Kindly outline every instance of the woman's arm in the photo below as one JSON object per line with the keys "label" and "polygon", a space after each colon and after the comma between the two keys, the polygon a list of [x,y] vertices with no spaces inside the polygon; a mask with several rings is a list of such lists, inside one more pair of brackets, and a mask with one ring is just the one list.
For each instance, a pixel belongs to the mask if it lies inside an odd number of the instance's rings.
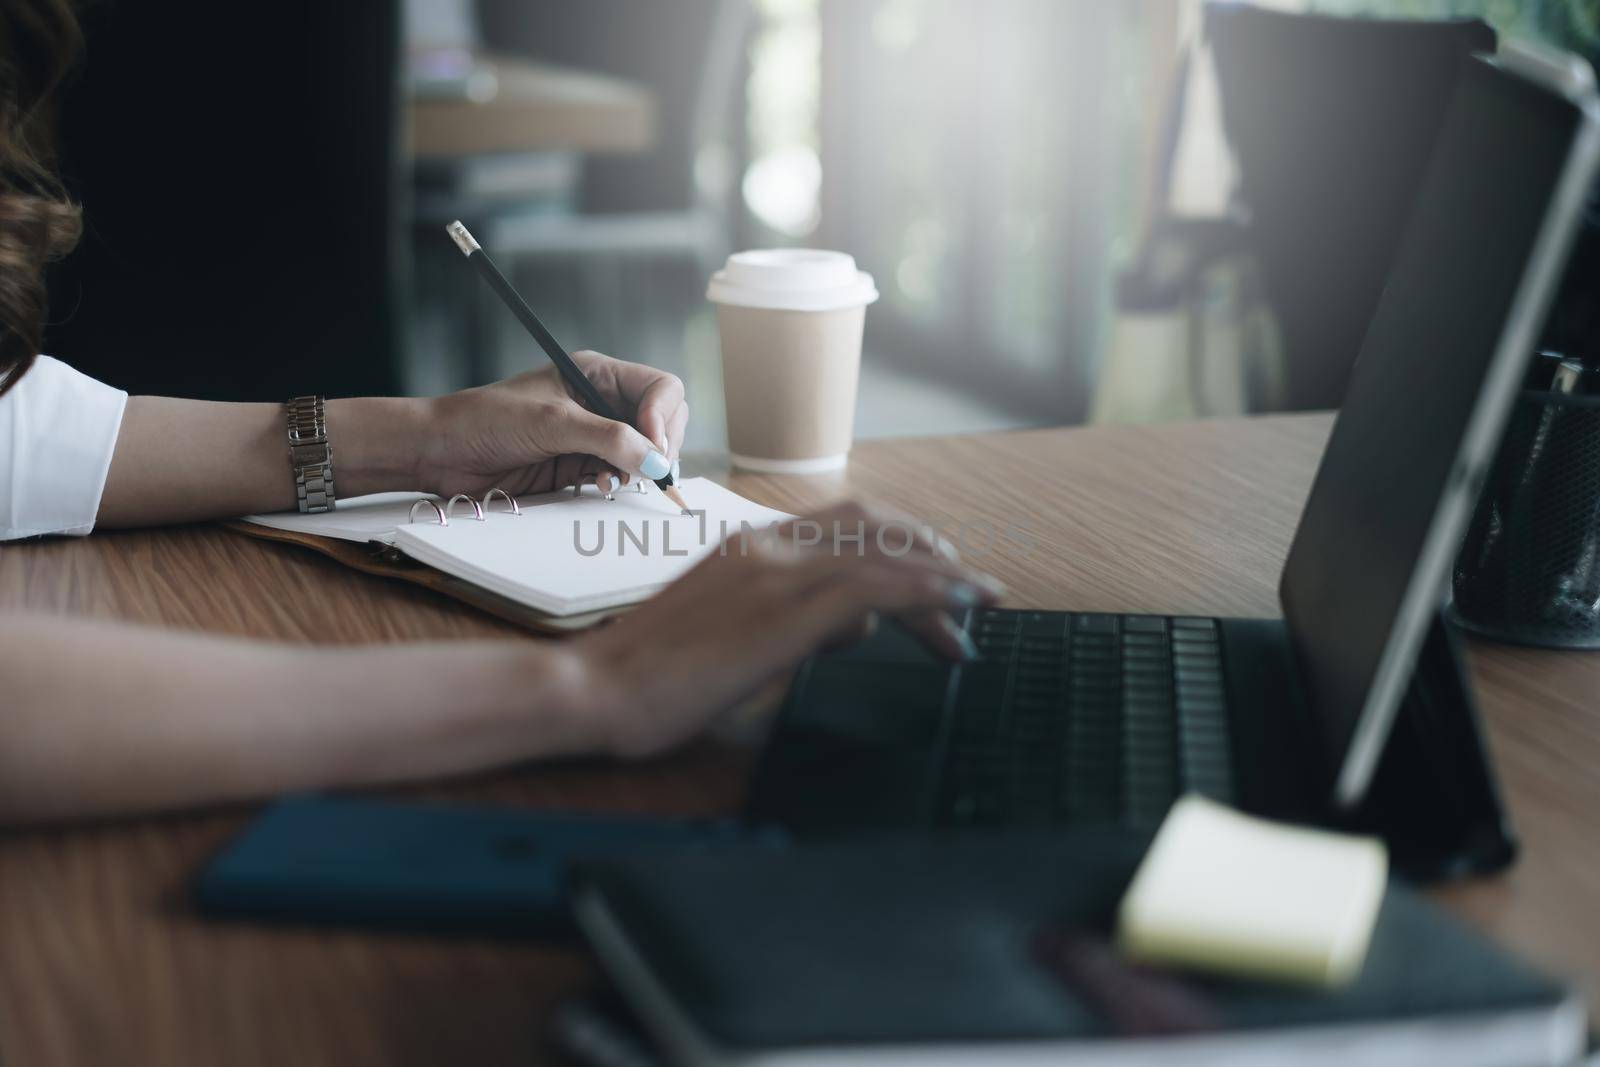
{"label": "woman's arm", "polygon": [[526,759],[597,751],[603,743],[595,722],[583,714],[583,663],[567,646],[553,642],[467,642],[324,650],[176,633],[142,627],[0,614],[0,678],[6,679],[5,711],[0,716],[0,822],[60,819],[165,809],[339,785],[355,786],[464,773]]}
{"label": "woman's arm", "polygon": [[[102,497],[97,524],[106,527],[144,526],[296,509],[296,491],[289,462],[284,405],[224,403],[136,395],[128,400]],[[328,401],[326,411],[338,495],[345,498],[378,491],[422,489],[416,463],[419,437],[427,432],[427,401],[401,398],[359,398]]]}
{"label": "woman's arm", "polygon": [[335,786],[356,786],[465,773],[541,757],[593,753],[637,757],[663,752],[699,732],[710,720],[781,678],[821,644],[858,635],[878,611],[899,616],[935,650],[955,660],[975,653],[947,613],[991,602],[999,591],[987,578],[943,555],[923,536],[902,555],[884,555],[877,532],[890,518],[851,504],[802,521],[851,537],[849,549],[834,552],[826,538],[733,539],[661,595],[609,625],[569,640],[441,643],[324,650],[173,633],[106,623],[0,614],[0,672],[6,701],[0,707],[0,823],[126,814]]}
{"label": "woman's arm", "polygon": [[[573,355],[603,395],[631,418],[631,425],[601,419],[577,404],[552,366],[491,385],[432,399],[386,398],[335,399],[325,405],[337,495],[344,498],[385,490],[480,494],[496,486],[514,494],[552,490],[588,477],[615,474],[624,482],[637,475],[649,451],[674,460],[682,441],[688,413],[681,382],[673,375],[590,352]],[[128,399],[100,503],[97,524],[108,527],[152,525],[295,509],[296,503],[283,404],[222,403],[154,397]]]}

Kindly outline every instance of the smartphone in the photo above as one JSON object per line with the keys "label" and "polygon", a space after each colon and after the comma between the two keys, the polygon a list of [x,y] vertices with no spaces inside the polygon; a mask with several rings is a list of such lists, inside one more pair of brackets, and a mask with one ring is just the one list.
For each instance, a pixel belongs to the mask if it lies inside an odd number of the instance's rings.
{"label": "smartphone", "polygon": [[780,844],[782,832],[751,828],[734,820],[661,818],[427,805],[309,795],[278,800],[257,818],[200,873],[193,890],[199,910],[210,915],[296,923],[450,933],[555,938],[573,936],[565,898],[565,872],[568,861],[647,849],[697,847],[754,839]]}

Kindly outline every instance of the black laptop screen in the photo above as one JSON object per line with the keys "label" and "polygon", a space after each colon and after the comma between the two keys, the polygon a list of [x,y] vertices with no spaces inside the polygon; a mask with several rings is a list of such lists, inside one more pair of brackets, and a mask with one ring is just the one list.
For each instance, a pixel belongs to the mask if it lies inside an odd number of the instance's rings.
{"label": "black laptop screen", "polygon": [[1337,419],[1287,560],[1279,592],[1306,687],[1323,728],[1332,770],[1343,766],[1375,684],[1386,645],[1404,626],[1403,602],[1448,489],[1472,481],[1456,466],[1464,435],[1494,364],[1497,348],[1552,197],[1565,168],[1581,112],[1570,102],[1479,60],[1466,63],[1412,214],[1352,374],[1344,406]]}

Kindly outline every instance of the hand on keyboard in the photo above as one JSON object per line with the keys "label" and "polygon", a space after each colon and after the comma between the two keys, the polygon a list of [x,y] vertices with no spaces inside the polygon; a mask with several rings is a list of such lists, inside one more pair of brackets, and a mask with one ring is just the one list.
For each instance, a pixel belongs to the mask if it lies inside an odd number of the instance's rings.
{"label": "hand on keyboard", "polygon": [[997,582],[945,555],[908,521],[874,508],[845,504],[779,527],[776,535],[737,536],[660,595],[608,626],[574,640],[586,693],[593,698],[593,729],[603,750],[630,756],[659,752],[699,732],[717,712],[735,705],[824,645],[859,634],[877,612],[894,615],[935,652],[953,661],[968,658],[970,641],[949,616],[993,603],[1001,591]]}

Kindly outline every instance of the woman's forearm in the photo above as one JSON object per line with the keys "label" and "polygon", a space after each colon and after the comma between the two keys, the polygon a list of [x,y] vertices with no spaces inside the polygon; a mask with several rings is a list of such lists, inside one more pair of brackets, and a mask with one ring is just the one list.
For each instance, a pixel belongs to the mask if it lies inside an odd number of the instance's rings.
{"label": "woman's forearm", "polygon": [[[111,527],[153,525],[295,509],[297,496],[289,460],[284,405],[223,403],[156,397],[131,397],[128,401],[99,508],[97,525]],[[327,422],[338,496],[349,497],[377,491],[417,489],[417,446],[426,433],[427,401],[402,398],[357,398],[327,402]]]}
{"label": "woman's forearm", "polygon": [[383,783],[470,772],[523,759],[594,751],[601,747],[595,723],[583,711],[584,664],[562,646],[544,642],[481,642],[322,650],[174,633],[104,623],[0,615],[0,673],[8,690],[0,723],[0,822],[59,819],[156,810],[312,788]]}

